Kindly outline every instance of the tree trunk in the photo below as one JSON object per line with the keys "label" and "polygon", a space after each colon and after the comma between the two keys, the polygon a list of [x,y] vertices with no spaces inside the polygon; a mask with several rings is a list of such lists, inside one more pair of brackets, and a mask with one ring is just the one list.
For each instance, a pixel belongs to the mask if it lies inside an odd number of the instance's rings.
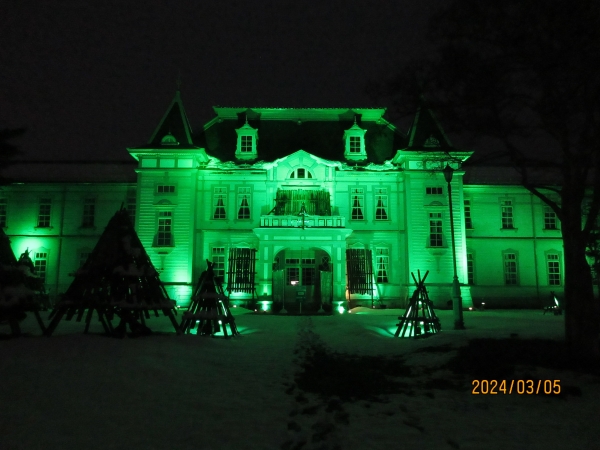
{"label": "tree trunk", "polygon": [[565,317],[565,334],[567,346],[570,355],[580,361],[600,359],[600,311],[599,302],[595,299],[593,289],[593,282],[590,269],[586,259],[586,241],[581,230],[581,217],[570,218],[564,217],[562,224],[562,230],[564,246],[565,288],[564,313]]}

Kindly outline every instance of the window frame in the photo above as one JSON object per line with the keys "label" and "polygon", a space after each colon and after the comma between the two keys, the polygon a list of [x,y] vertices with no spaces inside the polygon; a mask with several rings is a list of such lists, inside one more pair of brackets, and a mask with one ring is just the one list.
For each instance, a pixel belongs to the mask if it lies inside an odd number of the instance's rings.
{"label": "window frame", "polygon": [[162,211],[158,211],[157,222],[156,247],[174,247],[173,226],[173,212],[169,210],[164,210]]}
{"label": "window frame", "polygon": [[[211,220],[227,220],[227,205],[228,191],[227,187],[219,186],[213,187],[212,209]],[[219,200],[221,200],[223,204],[219,205]]]}
{"label": "window frame", "polygon": [[[375,188],[374,200],[375,210],[375,215],[374,220],[379,222],[382,221],[390,221],[388,212],[389,204],[388,188]],[[382,204],[380,207],[380,201]]]}
{"label": "window frame", "polygon": [[518,258],[517,253],[513,251],[507,251],[503,253],[503,270],[504,286],[519,286]]}
{"label": "window frame", "polygon": [[429,233],[428,234],[428,248],[440,248],[444,247],[443,226],[443,216],[442,212],[431,212],[431,210],[428,214]]}
{"label": "window frame", "polygon": [[501,229],[516,229],[515,225],[514,214],[514,201],[511,199],[501,199],[500,202],[501,224]]}
{"label": "window frame", "polygon": [[52,206],[52,198],[46,197],[42,197],[44,198],[40,198],[39,203],[37,223],[37,228],[51,228]]}
{"label": "window frame", "polygon": [[[365,188],[360,188],[355,187],[350,189],[350,220],[359,221],[364,221],[366,216],[365,215]],[[354,200],[358,201],[358,205],[354,207]],[[357,213],[354,212],[357,211]]]}

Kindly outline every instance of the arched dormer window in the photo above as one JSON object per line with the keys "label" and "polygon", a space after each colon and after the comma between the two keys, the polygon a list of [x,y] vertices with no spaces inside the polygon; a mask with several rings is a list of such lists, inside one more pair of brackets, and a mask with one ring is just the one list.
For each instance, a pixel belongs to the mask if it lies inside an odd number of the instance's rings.
{"label": "arched dormer window", "polygon": [[298,168],[291,172],[291,173],[289,177],[291,179],[313,179],[313,175],[308,169],[302,168]]}
{"label": "arched dormer window", "polygon": [[257,158],[257,150],[258,130],[251,127],[246,118],[246,123],[236,131],[238,137],[235,155],[238,160],[252,160]]}
{"label": "arched dormer window", "polygon": [[163,145],[179,145],[179,143],[173,135],[169,132],[162,138],[161,143]]}
{"label": "arched dormer window", "polygon": [[367,156],[365,148],[365,136],[366,130],[359,127],[355,120],[355,122],[352,127],[344,132],[345,149],[344,154],[345,159],[353,161],[359,161],[367,159]]}

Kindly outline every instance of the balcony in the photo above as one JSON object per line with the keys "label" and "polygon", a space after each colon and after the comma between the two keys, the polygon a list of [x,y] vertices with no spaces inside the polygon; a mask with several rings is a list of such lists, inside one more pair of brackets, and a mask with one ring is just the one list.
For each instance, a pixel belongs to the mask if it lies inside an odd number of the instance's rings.
{"label": "balcony", "polygon": [[263,215],[260,219],[260,228],[304,228],[330,228],[345,228],[346,217],[340,216],[307,216],[303,219],[297,215]]}

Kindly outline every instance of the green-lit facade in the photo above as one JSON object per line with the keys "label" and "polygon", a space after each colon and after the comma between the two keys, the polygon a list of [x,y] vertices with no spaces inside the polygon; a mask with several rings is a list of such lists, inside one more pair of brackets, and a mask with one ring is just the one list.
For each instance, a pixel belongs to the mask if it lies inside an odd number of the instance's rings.
{"label": "green-lit facade", "polygon": [[[428,270],[427,287],[436,307],[447,307],[453,274],[447,183],[441,171],[447,164],[456,169],[451,183],[456,247],[457,273],[465,308],[485,302],[487,306],[539,306],[547,301],[549,291],[562,292],[563,264],[560,224],[552,212],[505,173],[495,169],[458,167],[473,154],[453,147],[432,112],[422,104],[409,131],[405,135],[384,118],[384,108],[214,108],[215,118],[193,133],[178,92],[146,144],[128,149],[132,164],[71,164],[68,175],[53,177],[52,164],[41,174],[29,172],[20,182],[4,186],[0,195],[0,221],[17,255],[28,247],[37,267],[43,271],[50,295],[55,296],[67,289],[73,273],[91,250],[113,212],[124,203],[133,216],[138,233],[172,298],[184,307],[189,302],[192,286],[206,266],[206,260],[213,261],[233,304],[252,304],[263,310],[296,309],[300,297],[306,310],[317,309],[322,301],[330,308],[358,304],[403,307],[414,288],[411,272]],[[369,260],[372,271],[354,267],[347,261],[348,249]],[[247,266],[232,259],[233,254],[251,255],[254,280],[248,280]],[[235,288],[241,281],[255,283],[254,294]],[[360,292],[351,292],[349,277],[358,277],[362,283]]]}

